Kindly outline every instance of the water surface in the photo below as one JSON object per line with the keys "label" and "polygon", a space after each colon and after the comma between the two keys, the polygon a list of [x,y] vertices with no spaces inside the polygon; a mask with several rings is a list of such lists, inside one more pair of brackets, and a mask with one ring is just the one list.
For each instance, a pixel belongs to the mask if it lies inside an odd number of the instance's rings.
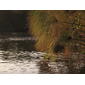
{"label": "water surface", "polygon": [[[43,59],[43,55],[46,53],[38,52],[36,51],[34,46],[35,42],[35,39],[33,37],[29,37],[26,35],[22,33],[18,34],[17,33],[13,33],[9,34],[11,33],[6,34],[4,33],[5,34],[0,34],[0,73],[3,74],[3,73],[6,74],[13,73],[13,74],[15,73],[22,74],[20,73],[25,74],[41,74],[39,73],[46,74],[57,74],[61,73],[65,74],[70,73],[85,73],[85,63],[83,59],[82,59],[78,61],[71,61],[73,60],[65,61],[64,60],[62,61],[60,60],[55,62],[51,62],[45,61]],[[62,55],[58,55],[58,57],[63,57]],[[75,54],[74,56],[76,56]]]}

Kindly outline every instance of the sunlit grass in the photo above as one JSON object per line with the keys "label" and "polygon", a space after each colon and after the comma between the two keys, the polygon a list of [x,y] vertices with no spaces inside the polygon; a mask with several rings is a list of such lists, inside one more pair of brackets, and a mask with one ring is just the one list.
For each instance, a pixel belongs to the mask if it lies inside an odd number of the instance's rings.
{"label": "sunlit grass", "polygon": [[[77,14],[78,13],[72,14],[67,12],[60,10],[62,11],[40,11],[34,10],[36,11],[30,11],[29,17],[30,15],[29,21],[30,33],[31,31],[32,35],[36,37],[37,41],[36,40],[36,44],[35,46],[38,51],[48,52],[46,53],[50,54],[49,53],[53,55],[49,56],[49,57],[53,58],[54,58],[53,54],[55,54],[54,49],[54,47],[58,44],[60,44],[64,46],[66,50],[70,50],[71,52],[72,46],[74,43],[73,41],[68,39],[70,35],[70,37],[72,37],[72,24],[68,24],[71,23],[72,23],[72,22]],[[75,24],[73,26],[77,26],[76,21]],[[64,51],[64,52],[68,52],[69,53],[68,51]],[[48,57],[47,55],[46,56]]]}
{"label": "sunlit grass", "polygon": [[[60,22],[57,22],[57,20],[55,15],[56,11],[55,14],[52,10],[52,12],[48,11],[32,11],[30,14],[30,30],[34,36],[37,36],[35,37],[39,40],[37,40],[36,48],[42,51],[52,51],[52,50],[60,35],[61,30],[63,30],[62,27],[64,26],[60,25]],[[60,12],[61,14],[61,11]]]}

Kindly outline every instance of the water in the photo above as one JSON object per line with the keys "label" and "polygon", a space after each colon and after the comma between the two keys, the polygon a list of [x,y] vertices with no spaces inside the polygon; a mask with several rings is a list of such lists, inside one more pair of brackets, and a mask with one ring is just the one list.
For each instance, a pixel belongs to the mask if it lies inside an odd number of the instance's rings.
{"label": "water", "polygon": [[[22,33],[21,34],[13,33],[5,33],[7,34],[3,33],[5,34],[0,34],[0,74],[7,74],[11,73],[20,74],[46,74],[53,73],[51,74],[58,73],[65,73],[63,74],[68,73],[85,73],[84,67],[85,67],[84,61],[79,62],[75,63],[71,61],[62,61],[52,62],[44,61],[43,59],[43,55],[46,53],[38,52],[36,51],[34,47],[35,41],[36,40],[32,37],[29,37],[26,35]],[[75,65],[76,69],[73,68]],[[80,72],[80,68],[82,68],[81,70]]]}
{"label": "water", "polygon": [[15,33],[2,33],[4,34],[0,34],[0,73],[33,73],[31,74],[36,73],[40,72],[39,71],[39,66],[37,66],[37,60],[33,58],[32,60],[32,57],[30,56],[30,52],[31,54],[34,49],[35,51],[34,44],[35,42],[33,38],[29,37],[22,33],[19,34]]}

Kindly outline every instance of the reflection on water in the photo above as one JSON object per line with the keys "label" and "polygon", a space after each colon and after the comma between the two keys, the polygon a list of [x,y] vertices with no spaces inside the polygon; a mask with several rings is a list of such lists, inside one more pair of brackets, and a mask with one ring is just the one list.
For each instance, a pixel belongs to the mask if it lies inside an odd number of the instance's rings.
{"label": "reflection on water", "polygon": [[[37,73],[37,74],[41,73],[45,74],[43,73],[47,74],[50,73],[54,74],[52,73],[85,73],[85,66],[83,58],[82,60],[78,62],[78,60],[76,63],[70,60],[71,61],[61,61],[51,62],[45,61],[43,60],[43,56],[45,53],[40,52],[36,52],[34,46],[35,42],[34,39],[30,38],[32,37],[27,38],[27,36],[23,37],[19,37],[19,38],[17,37],[11,36],[11,38],[9,37],[1,38],[3,37],[5,36],[3,34],[2,37],[0,37],[1,39],[0,40],[0,73],[21,73],[25,74],[26,73],[30,73],[34,74]],[[16,32],[15,35],[16,36]],[[80,69],[81,67],[81,71]]]}
{"label": "reflection on water", "polygon": [[39,71],[39,66],[37,66],[37,60],[35,60],[35,59],[31,57],[30,52],[31,54],[31,51],[35,50],[34,45],[35,41],[34,43],[34,40],[31,40],[31,37],[23,36],[23,34],[12,33],[8,34],[7,33],[5,34],[6,33],[0,35],[0,73],[38,73]]}

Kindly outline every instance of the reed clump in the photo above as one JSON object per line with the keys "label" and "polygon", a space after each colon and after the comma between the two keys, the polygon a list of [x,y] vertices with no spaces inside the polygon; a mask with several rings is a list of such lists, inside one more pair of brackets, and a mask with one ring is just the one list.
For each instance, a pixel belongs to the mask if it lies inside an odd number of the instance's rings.
{"label": "reed clump", "polygon": [[[36,44],[35,46],[38,51],[41,51],[46,52],[52,54],[56,54],[56,52],[54,50],[55,46],[59,44],[64,46],[64,49],[65,50],[65,49],[68,50],[70,49],[72,45],[71,43],[73,42],[72,37],[73,28],[72,26],[76,25],[74,26],[79,25],[75,23],[75,24],[71,22],[74,22],[74,19],[77,14],[81,13],[81,15],[83,14],[84,16],[85,12],[77,11],[72,11],[58,10],[60,11],[55,10],[51,11],[52,10],[47,11],[49,10],[43,11],[45,10],[33,10],[35,11],[30,11],[29,14],[29,25],[30,31],[35,38],[37,39]],[[65,52],[66,52],[70,53],[68,51],[64,51]],[[74,27],[75,29],[77,28],[75,27]]]}

